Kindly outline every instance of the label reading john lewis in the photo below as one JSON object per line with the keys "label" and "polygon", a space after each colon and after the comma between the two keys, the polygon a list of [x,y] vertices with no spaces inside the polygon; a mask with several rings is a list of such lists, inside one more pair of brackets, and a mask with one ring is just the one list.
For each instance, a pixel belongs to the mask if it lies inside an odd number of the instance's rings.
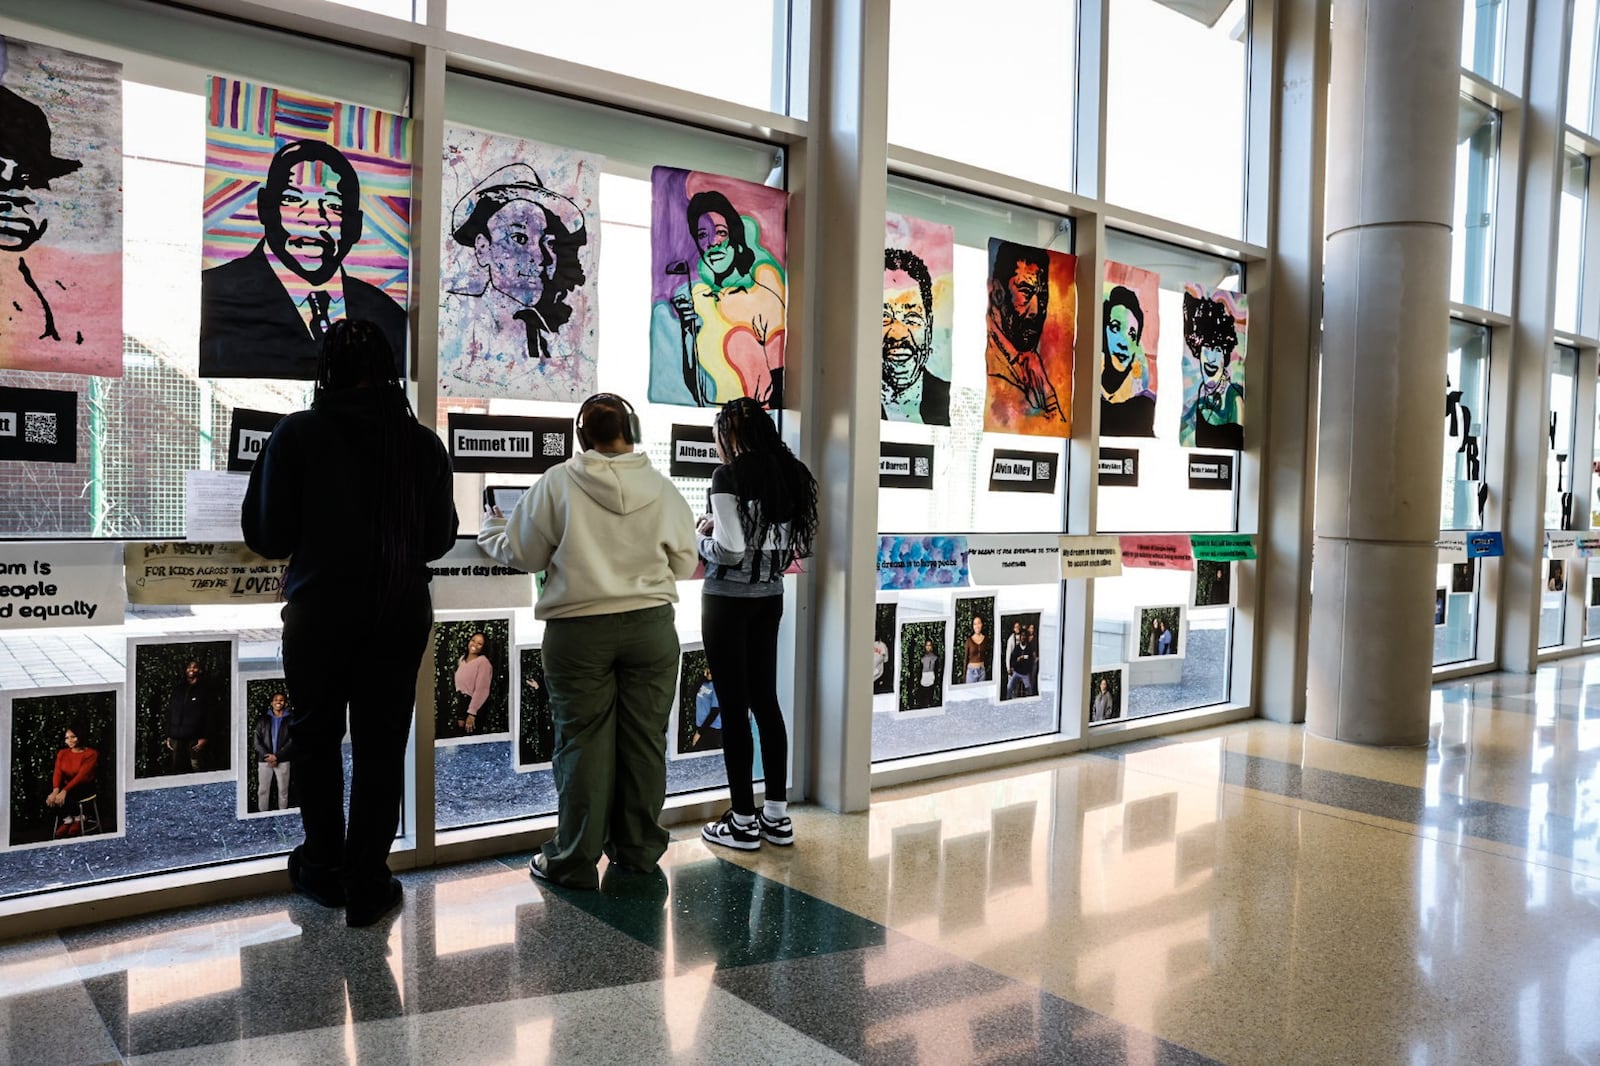
{"label": "label reading john lewis", "polygon": [[248,472],[260,456],[272,431],[285,415],[278,413],[239,408],[232,411],[227,470],[234,472]]}

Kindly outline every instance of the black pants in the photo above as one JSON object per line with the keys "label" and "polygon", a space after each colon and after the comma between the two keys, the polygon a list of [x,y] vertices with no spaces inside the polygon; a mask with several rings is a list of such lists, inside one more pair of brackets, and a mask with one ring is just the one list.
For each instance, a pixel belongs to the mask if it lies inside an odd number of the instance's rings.
{"label": "black pants", "polygon": [[752,715],[759,731],[767,800],[785,801],[788,748],[786,728],[777,695],[777,641],[784,597],[777,595],[749,599],[703,594],[702,629],[705,651],[722,717],[723,749],[733,811],[743,814],[754,814],[753,783],[754,741],[749,724]]}
{"label": "black pants", "polygon": [[[338,870],[350,895],[379,891],[389,878],[387,858],[398,828],[404,777],[404,757],[413,711],[418,671],[433,617],[427,587],[420,585],[381,610],[373,598],[363,603],[293,602],[284,607],[283,651],[286,680],[293,697],[292,727],[296,791],[305,832],[303,862],[309,869]],[[345,816],[342,746],[348,714],[353,766],[347,831]]]}

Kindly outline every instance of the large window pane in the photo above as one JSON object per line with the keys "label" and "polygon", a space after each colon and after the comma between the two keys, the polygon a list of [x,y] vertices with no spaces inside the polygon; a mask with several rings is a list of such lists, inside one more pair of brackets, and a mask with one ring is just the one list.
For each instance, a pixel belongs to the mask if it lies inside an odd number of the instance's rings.
{"label": "large window pane", "polygon": [[716,17],[698,17],[677,6],[649,0],[590,0],[579,8],[537,0],[511,5],[502,0],[450,0],[447,10],[449,30],[757,108],[784,113],[788,110],[787,71],[790,21],[788,0],[753,0],[717,12]]}
{"label": "large window pane", "polygon": [[1489,307],[1493,269],[1493,218],[1498,157],[1500,115],[1493,108],[1463,97],[1460,104],[1452,245],[1451,299],[1481,307]]}
{"label": "large window pane", "polygon": [[1574,0],[1573,9],[1572,40],[1568,73],[1566,122],[1586,133],[1592,131],[1597,47],[1600,43],[1600,22],[1597,17],[1600,7],[1596,0]]}
{"label": "large window pane", "polygon": [[[1544,525],[1547,530],[1565,530],[1571,528],[1571,508],[1573,504],[1570,488],[1576,436],[1573,418],[1576,401],[1576,351],[1558,345],[1551,373],[1551,437],[1553,445],[1547,454],[1546,489]],[[1567,568],[1570,560],[1546,560],[1541,606],[1539,647],[1546,648],[1562,645],[1564,637]]]}
{"label": "large window pane", "polygon": [[[1486,426],[1489,391],[1489,329],[1475,324],[1452,320],[1447,369],[1453,407],[1448,411],[1443,434],[1444,460],[1440,528],[1446,530],[1471,530],[1483,527],[1478,506],[1478,493],[1487,456]],[[1485,568],[1494,565],[1493,560],[1474,560],[1464,563],[1440,560],[1436,587],[1444,590],[1447,610],[1435,627],[1434,665],[1441,665],[1475,658],[1478,608]]]}
{"label": "large window pane", "polygon": [[[984,5],[982,17],[974,17],[971,0],[916,0],[892,5],[888,128],[889,142],[1058,188],[1071,187],[1076,4],[1053,0],[995,0]],[[1025,34],[1031,51],[1050,56],[1048,61],[1026,62],[1026,75],[1012,80],[994,63],[974,62],[972,57],[1012,55],[1020,34]]]}
{"label": "large window pane", "polygon": [[1185,3],[1174,0],[1118,0],[1107,5],[1109,44],[1107,80],[1106,197],[1112,203],[1229,236],[1242,234],[1248,58],[1248,3],[1236,0],[1226,5]]}
{"label": "large window pane", "polygon": [[1461,60],[1462,66],[1484,78],[1497,83],[1501,82],[1503,70],[1505,27],[1505,0],[1464,0],[1464,17]]}
{"label": "large window pane", "polygon": [[1563,177],[1560,204],[1555,302],[1555,329],[1576,334],[1583,324],[1580,313],[1587,190],[1590,163],[1587,157],[1579,153],[1569,151],[1564,154]]}

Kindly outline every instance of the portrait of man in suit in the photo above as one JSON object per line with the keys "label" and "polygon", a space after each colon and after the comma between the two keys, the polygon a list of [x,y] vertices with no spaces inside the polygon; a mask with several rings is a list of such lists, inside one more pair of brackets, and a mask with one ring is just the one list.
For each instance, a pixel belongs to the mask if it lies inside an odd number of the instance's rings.
{"label": "portrait of man in suit", "polygon": [[406,350],[406,311],[382,290],[347,273],[342,265],[362,237],[361,185],[357,170],[339,149],[322,141],[303,139],[284,144],[273,157],[255,202],[263,233],[252,252],[201,272],[200,372],[201,376],[314,379],[322,339],[331,323],[342,318],[367,319],[379,325],[396,353],[397,367],[403,370]]}

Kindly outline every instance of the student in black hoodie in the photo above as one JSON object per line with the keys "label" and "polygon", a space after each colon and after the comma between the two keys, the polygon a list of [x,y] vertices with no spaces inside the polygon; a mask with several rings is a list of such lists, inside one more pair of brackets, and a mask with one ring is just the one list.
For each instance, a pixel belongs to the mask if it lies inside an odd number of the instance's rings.
{"label": "student in black hoodie", "polygon": [[[322,344],[311,410],[290,414],[278,424],[252,471],[241,518],[246,544],[264,557],[291,558],[284,584],[283,668],[295,700],[291,725],[295,742],[296,786],[306,838],[289,858],[289,874],[297,890],[328,906],[345,906],[348,926],[371,925],[401,903],[402,891],[386,863],[398,824],[404,765],[416,680],[432,620],[428,563],[450,550],[457,532],[450,461],[438,436],[418,424],[395,370],[394,354],[381,328],[369,321],[334,322]],[[353,754],[348,830],[345,824],[341,743],[346,730],[347,711]]]}

